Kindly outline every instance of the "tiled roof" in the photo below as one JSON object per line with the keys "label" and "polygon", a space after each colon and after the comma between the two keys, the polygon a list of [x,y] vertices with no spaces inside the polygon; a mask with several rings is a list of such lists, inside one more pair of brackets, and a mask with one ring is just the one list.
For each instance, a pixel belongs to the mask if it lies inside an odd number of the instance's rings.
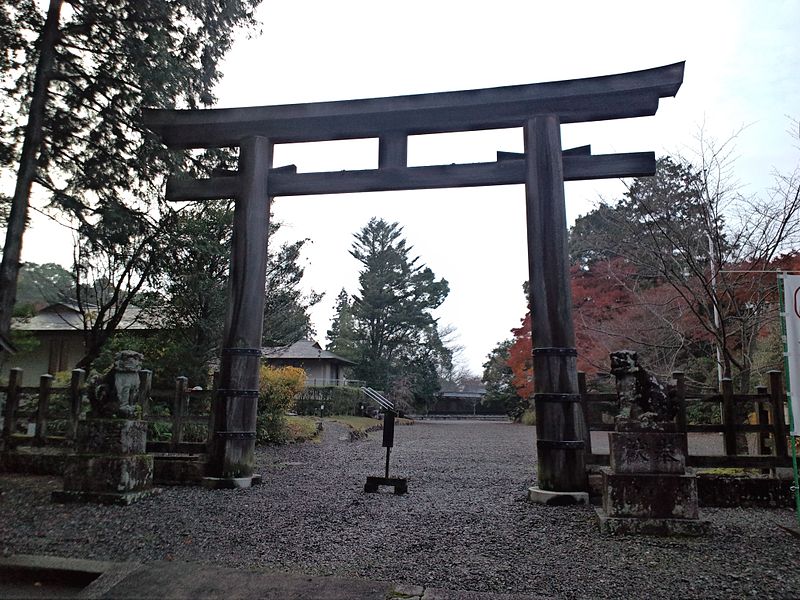
{"label": "tiled roof", "polygon": [[[83,325],[82,316],[76,305],[66,302],[60,302],[49,305],[30,318],[17,318],[12,321],[12,329],[26,331],[83,331]],[[129,305],[117,329],[122,330],[146,330],[159,329],[158,325],[138,307]]]}
{"label": "tiled roof", "polygon": [[320,345],[312,340],[303,339],[289,345],[273,347],[265,347],[261,350],[263,358],[277,360],[289,360],[318,359],[335,361],[344,364],[355,364],[354,362],[344,358],[326,350],[323,350]]}

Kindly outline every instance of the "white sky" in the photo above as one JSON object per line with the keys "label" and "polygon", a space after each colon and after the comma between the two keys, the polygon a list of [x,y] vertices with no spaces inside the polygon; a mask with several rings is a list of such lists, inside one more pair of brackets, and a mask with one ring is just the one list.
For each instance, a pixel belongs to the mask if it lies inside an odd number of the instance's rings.
{"label": "white sky", "polygon": [[[686,60],[685,82],[675,99],[664,99],[655,117],[562,127],[563,147],[591,144],[594,153],[648,151],[690,154],[702,123],[707,134],[722,141],[745,125],[737,144],[737,176],[748,193],[761,193],[770,186],[773,167],[785,171],[798,163],[798,151],[787,131],[791,117],[800,119],[800,4],[797,0],[632,2],[411,0],[405,2],[266,0],[258,13],[263,26],[262,36],[238,40],[223,66],[225,77],[218,89],[219,107],[335,100],[479,88],[602,75],[654,67]],[[305,285],[327,295],[312,313],[319,340],[323,342],[339,289],[357,291],[358,264],[348,253],[353,234],[373,216],[400,222],[417,255],[439,276],[449,280],[451,293],[437,313],[441,323],[456,326],[465,363],[478,374],[488,352],[517,326],[526,309],[521,284],[527,277],[523,186],[463,189],[275,199],[274,216],[284,224],[280,240],[308,238]],[[409,142],[409,165],[494,161],[496,150],[523,151],[521,130],[412,137]],[[274,165],[296,164],[301,172],[377,167],[377,140],[278,146]],[[22,250],[25,261],[69,263],[72,238],[36,219]],[[566,183],[568,221],[589,211],[600,195],[611,199],[621,192],[620,181]]]}

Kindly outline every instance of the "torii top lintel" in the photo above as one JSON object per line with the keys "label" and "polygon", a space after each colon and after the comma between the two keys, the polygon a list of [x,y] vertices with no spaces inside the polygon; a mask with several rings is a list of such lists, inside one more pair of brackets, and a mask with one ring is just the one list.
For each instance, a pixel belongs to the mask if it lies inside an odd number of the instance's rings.
{"label": "torii top lintel", "polygon": [[683,81],[684,61],[670,65],[633,72],[572,80],[461,91],[329,102],[223,109],[181,110],[143,109],[144,125],[158,134],[166,145],[173,148],[204,148],[237,146],[248,136],[264,136],[276,143],[302,142],[377,137],[392,134],[410,135],[519,127],[535,115],[556,114],[562,124],[655,115],[661,97],[675,96]]}

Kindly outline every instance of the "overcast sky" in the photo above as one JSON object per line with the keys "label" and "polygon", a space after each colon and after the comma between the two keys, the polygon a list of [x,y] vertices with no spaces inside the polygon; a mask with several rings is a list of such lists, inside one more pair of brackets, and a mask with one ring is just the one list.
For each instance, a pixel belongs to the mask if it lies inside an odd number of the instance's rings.
{"label": "overcast sky", "polygon": [[[800,4],[797,0],[630,2],[581,2],[408,0],[404,2],[265,0],[258,14],[264,30],[260,36],[239,40],[223,65],[224,79],[218,89],[219,106],[227,107],[350,99],[479,88],[613,74],[686,61],[685,82],[675,99],[664,99],[655,117],[562,126],[563,147],[591,144],[594,154],[654,150],[658,155],[693,152],[701,125],[707,135],[723,141],[745,126],[737,141],[737,174],[747,193],[761,193],[770,186],[772,169],[788,170],[798,163],[798,150],[787,132],[791,117],[800,119]],[[436,314],[442,324],[456,326],[465,362],[477,374],[488,352],[517,326],[526,309],[521,284],[527,277],[523,186],[285,198],[274,200],[274,216],[283,223],[281,241],[308,237],[305,284],[326,296],[312,313],[319,341],[323,342],[339,289],[357,292],[358,263],[348,254],[353,234],[373,216],[399,222],[414,250],[433,271],[450,282],[451,294]],[[522,130],[412,137],[409,141],[409,165],[494,161],[496,150],[523,151]],[[377,140],[277,146],[274,165],[295,164],[301,172],[377,167]],[[71,255],[71,241],[36,222],[24,245],[23,259],[39,262],[59,261]],[[589,211],[601,195],[612,200],[623,190],[620,181],[566,183],[568,221]]]}

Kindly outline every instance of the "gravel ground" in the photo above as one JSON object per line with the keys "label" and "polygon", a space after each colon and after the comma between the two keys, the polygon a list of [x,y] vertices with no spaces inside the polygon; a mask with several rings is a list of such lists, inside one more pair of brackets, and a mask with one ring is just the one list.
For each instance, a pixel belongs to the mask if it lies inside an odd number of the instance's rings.
{"label": "gravel ground", "polygon": [[61,486],[58,478],[0,475],[0,545],[4,553],[27,553],[110,560],[173,560],[207,562],[236,567],[259,567],[318,575],[352,576],[460,590],[531,593],[562,598],[800,598],[800,541],[777,526],[794,526],[794,513],[786,509],[705,509],[702,514],[712,521],[712,535],[702,539],[666,539],[651,537],[611,537],[600,535],[590,507],[542,507],[525,502],[525,489],[534,482],[535,448],[532,428],[504,423],[457,421],[426,421],[396,429],[396,447],[392,455],[392,474],[409,477],[409,495],[362,494],[366,475],[382,475],[383,459],[379,433],[351,443],[341,425],[327,425],[322,442],[258,450],[258,463],[266,483],[250,490],[210,491],[198,488],[165,488],[163,493],[128,507],[52,504],[48,494]]}

